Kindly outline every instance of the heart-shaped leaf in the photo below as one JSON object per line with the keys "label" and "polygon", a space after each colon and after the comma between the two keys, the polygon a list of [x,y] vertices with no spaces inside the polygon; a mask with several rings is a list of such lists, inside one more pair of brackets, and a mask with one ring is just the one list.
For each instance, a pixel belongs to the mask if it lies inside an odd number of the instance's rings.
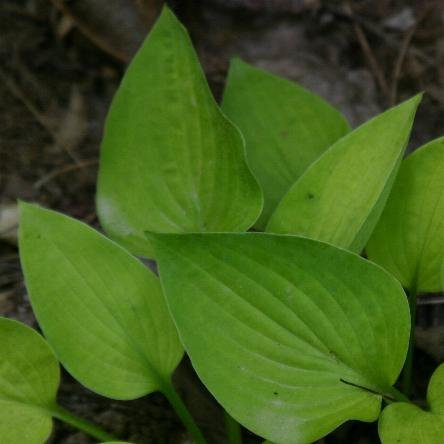
{"label": "heart-shaped leaf", "polygon": [[362,251],[384,207],[400,164],[409,136],[415,112],[422,96],[418,95],[372,119],[338,141],[310,166],[284,197],[273,214],[267,228],[267,232],[299,234],[358,252]]}
{"label": "heart-shaped leaf", "polygon": [[379,434],[383,444],[442,444],[444,435],[444,364],[441,364],[432,376],[429,385],[427,395],[428,407],[428,411],[423,410],[415,405],[407,403],[393,403],[386,407],[383,411],[379,421]]}
{"label": "heart-shaped leaf", "polygon": [[187,32],[166,6],[149,36],[133,60],[114,99],[107,119],[102,147],[98,183],[97,205],[100,221],[109,235],[129,248],[134,253],[152,257],[152,251],[144,235],[144,230],[159,232],[244,231],[254,224],[261,211],[262,199],[260,188],[246,165],[244,144],[241,134],[221,112],[210,91]]}
{"label": "heart-shaped leaf", "polygon": [[403,161],[392,192],[382,215],[367,246],[366,250],[370,259],[380,264],[400,280],[404,287],[420,292],[436,292],[444,290],[444,283],[441,275],[444,264],[444,136],[431,142],[417,150]]}
{"label": "heart-shaped leaf", "polygon": [[316,440],[349,419],[372,421],[378,418],[382,393],[392,397],[391,385],[395,382],[405,359],[409,336],[409,310],[405,294],[397,281],[382,269],[354,254],[313,240],[291,236],[246,233],[231,234],[152,235],[164,290],[185,347],[199,376],[220,403],[239,422],[256,433],[277,443],[307,443]]}
{"label": "heart-shaped leaf", "polygon": [[44,333],[59,359],[69,372],[85,386],[105,396],[118,399],[132,399],[162,388],[165,380],[169,378],[182,356],[183,350],[166,306],[157,277],[139,261],[122,248],[83,223],[58,213],[22,203],[19,239],[20,254],[26,282],[34,312]]}
{"label": "heart-shaped leaf", "polygon": [[318,96],[308,91],[299,85],[251,66],[239,59],[234,59],[231,64],[223,98],[222,109],[241,130],[246,140],[248,162],[262,187],[264,195],[264,207],[261,217],[256,223],[257,227],[263,229],[280,200],[311,163],[321,155],[326,149],[349,131],[349,126],[343,115]]}
{"label": "heart-shaped leaf", "polygon": [[35,330],[21,323],[5,318],[0,318],[0,339],[1,347],[0,370],[0,442],[7,444],[42,444],[49,436],[52,429],[52,413],[56,408],[56,394],[59,384],[60,375],[58,361],[46,342]]}

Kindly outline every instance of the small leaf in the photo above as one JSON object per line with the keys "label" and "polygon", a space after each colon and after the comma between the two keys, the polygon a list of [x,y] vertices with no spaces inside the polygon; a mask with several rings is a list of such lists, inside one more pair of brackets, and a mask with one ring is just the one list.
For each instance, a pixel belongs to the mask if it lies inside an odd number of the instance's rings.
{"label": "small leaf", "polygon": [[107,119],[102,147],[98,184],[97,207],[100,220],[108,234],[137,254],[152,256],[152,251],[144,235],[145,230],[156,232],[244,231],[254,224],[261,211],[262,199],[260,188],[246,165],[244,143],[240,133],[221,112],[210,91],[187,33],[170,10],[165,7],[158,21],[131,64],[114,99]]}
{"label": "small leaf", "polygon": [[246,140],[248,162],[262,187],[264,195],[264,208],[256,227],[263,229],[280,200],[311,163],[316,159],[331,145],[351,129],[343,115],[318,96],[308,91],[297,84],[251,66],[239,59],[234,59],[231,64],[223,99],[222,109],[227,115],[241,130]]}
{"label": "small leaf", "polygon": [[391,194],[380,220],[366,248],[369,258],[381,265],[401,281],[404,287],[421,292],[435,292],[444,291],[444,283],[441,275],[444,265],[444,136],[431,142],[417,150],[403,161]]}
{"label": "small leaf", "polygon": [[34,312],[44,333],[59,359],[69,372],[85,386],[105,396],[117,399],[132,399],[162,388],[163,381],[170,376],[181,358],[183,351],[160,289],[159,281],[151,271],[129,253],[88,226],[67,216],[31,205],[22,203],[19,239],[20,254],[26,282]]}
{"label": "small leaf", "polygon": [[42,444],[49,436],[52,429],[52,412],[56,407],[56,394],[59,384],[60,375],[58,363],[54,354],[46,342],[35,330],[21,323],[5,318],[0,318],[0,336],[1,350],[0,373],[0,442],[7,444]]}
{"label": "small leaf", "polygon": [[384,409],[379,420],[378,428],[380,437],[383,444],[440,444],[443,442],[444,430],[444,364],[441,364],[432,375],[427,392],[428,410],[425,411],[413,404],[405,403],[395,403],[391,404]]}
{"label": "small leaf", "polygon": [[152,235],[164,290],[185,347],[200,378],[230,415],[252,431],[276,443],[305,443],[315,441],[349,419],[376,421],[380,411],[381,393],[389,393],[403,365],[409,338],[409,310],[405,295],[398,282],[382,269],[356,255],[310,239],[264,234],[233,234]]}
{"label": "small leaf", "polygon": [[422,96],[418,95],[372,119],[338,141],[307,169],[282,200],[272,216],[267,228],[268,232],[297,234],[306,236],[357,252],[361,252],[378,220],[387,199],[400,163],[408,140],[415,112]]}

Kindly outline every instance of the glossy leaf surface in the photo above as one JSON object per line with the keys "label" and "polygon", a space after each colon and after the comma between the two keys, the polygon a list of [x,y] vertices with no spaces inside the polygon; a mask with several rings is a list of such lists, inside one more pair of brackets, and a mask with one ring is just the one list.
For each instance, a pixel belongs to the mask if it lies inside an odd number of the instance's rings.
{"label": "glossy leaf surface", "polygon": [[[409,312],[406,297],[398,282],[379,267],[353,254],[313,240],[290,236],[247,233],[233,234],[153,235],[163,288],[185,347],[200,378],[230,415],[254,432],[276,443],[308,443],[318,439],[349,419],[372,421],[378,417],[381,399],[375,392],[387,392],[395,381],[404,362],[409,335]],[[367,387],[372,392],[355,386]]]}
{"label": "glossy leaf surface", "polygon": [[403,161],[391,194],[386,207],[366,249],[370,258],[381,265],[400,280],[406,288],[414,287],[417,292],[436,292],[444,290],[444,283],[442,279],[442,272],[444,264],[444,138],[439,138],[417,150]]}
{"label": "glossy leaf surface", "polygon": [[21,323],[5,318],[0,318],[0,341],[1,345],[0,362],[0,441],[9,444],[42,444],[49,436],[52,429],[51,411],[55,406],[55,400],[60,378],[58,363],[54,354],[45,341],[35,330]]}
{"label": "glossy leaf surface", "polygon": [[152,251],[144,235],[145,230],[160,232],[244,231],[254,224],[261,211],[262,199],[260,188],[246,165],[244,143],[240,133],[221,112],[210,91],[191,42],[185,30],[166,6],[150,34],[130,65],[118,91],[115,96],[107,119],[101,153],[97,200],[98,215],[103,226],[109,235],[129,248],[133,253],[152,257]]}
{"label": "glossy leaf surface", "polygon": [[118,399],[132,399],[159,389],[162,381],[170,376],[181,358],[183,351],[162,295],[158,278],[146,267],[122,248],[83,223],[58,213],[22,203],[19,239],[21,260],[33,309],[41,327],[61,362],[72,375],[88,388],[105,396]]}
{"label": "glossy leaf surface", "polygon": [[393,403],[386,407],[383,411],[379,421],[379,434],[383,444],[442,444],[444,435],[444,363],[434,373],[430,381],[427,394],[428,410],[426,411],[413,404],[405,403]]}
{"label": "glossy leaf surface", "polygon": [[251,66],[239,59],[234,59],[231,64],[223,98],[222,109],[241,130],[245,138],[249,165],[262,187],[264,194],[264,208],[256,227],[263,229],[280,200],[311,163],[321,155],[326,149],[349,131],[349,126],[343,115],[322,99],[299,85]]}
{"label": "glossy leaf surface", "polygon": [[342,138],[325,152],[321,157],[310,166],[284,197],[272,216],[267,228],[267,232],[299,234],[336,245],[357,252],[361,252],[379,218],[390,191],[408,140],[415,112],[421,97],[417,96],[379,115]]}

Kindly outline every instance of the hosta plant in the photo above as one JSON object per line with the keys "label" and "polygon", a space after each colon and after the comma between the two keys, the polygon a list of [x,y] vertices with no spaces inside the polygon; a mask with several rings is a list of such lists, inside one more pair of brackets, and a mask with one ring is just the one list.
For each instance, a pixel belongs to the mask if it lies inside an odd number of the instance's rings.
{"label": "hosta plant", "polygon": [[[382,443],[439,444],[444,433],[444,367],[438,367],[430,382],[426,409],[410,402],[416,299],[419,294],[444,290],[444,139],[434,140],[403,160],[420,95],[413,97],[352,130],[342,114],[310,91],[235,59],[231,66],[221,107],[214,101],[187,33],[167,7],[134,58],[111,105],[104,132],[97,189],[97,211],[105,235],[70,217],[27,203],[21,203],[20,254],[30,301],[44,336],[12,320],[0,319],[2,350],[0,368],[0,436],[11,444],[42,444],[51,432],[51,417],[66,421],[104,442],[118,439],[60,408],[55,400],[59,377],[58,360],[71,375],[87,388],[111,399],[130,400],[158,391],[166,396],[197,444],[209,442],[173,386],[171,376],[186,352],[197,374],[226,413],[228,443],[237,444],[242,440],[240,424],[270,442],[282,444],[312,443],[349,420],[378,421]],[[145,266],[140,257],[156,259],[158,275]]]}

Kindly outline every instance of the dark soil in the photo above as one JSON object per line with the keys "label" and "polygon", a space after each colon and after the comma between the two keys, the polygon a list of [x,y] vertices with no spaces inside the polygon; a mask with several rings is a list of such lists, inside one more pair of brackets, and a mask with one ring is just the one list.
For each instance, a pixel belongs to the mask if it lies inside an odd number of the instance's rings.
{"label": "dark soil", "polygon": [[[51,0],[1,0],[0,5],[0,315],[18,319],[37,328],[29,304],[20,268],[16,242],[17,198],[37,202],[98,226],[94,205],[94,197],[98,155],[104,116],[126,65],[159,11],[161,0]],[[387,107],[420,91],[426,93],[417,116],[410,149],[444,133],[444,18],[442,1],[364,0],[352,2],[324,0],[234,0],[180,1],[169,2],[191,33],[216,97],[220,99],[229,60],[234,55],[306,85],[341,109],[355,126]],[[121,438],[136,443],[186,443],[187,439],[180,423],[162,396],[157,394],[129,402],[111,401],[89,392],[64,373],[59,396],[61,404],[82,416],[100,424]],[[442,294],[423,298],[419,311],[418,345],[414,396],[423,399],[429,375],[444,358],[444,307]],[[177,385],[213,444],[225,442],[220,410],[196,378],[188,362],[184,362],[176,376]],[[375,424],[349,423],[321,441],[325,443],[378,443]],[[89,438],[58,422],[49,443],[79,444],[92,442]],[[246,444],[261,441],[245,431]]]}

